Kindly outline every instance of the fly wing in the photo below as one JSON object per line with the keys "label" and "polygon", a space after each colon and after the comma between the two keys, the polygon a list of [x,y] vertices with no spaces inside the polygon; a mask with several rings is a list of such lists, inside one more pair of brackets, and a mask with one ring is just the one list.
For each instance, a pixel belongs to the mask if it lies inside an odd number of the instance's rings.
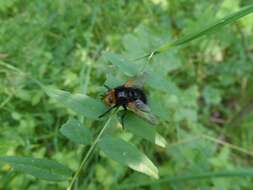
{"label": "fly wing", "polygon": [[145,79],[147,74],[145,73],[141,73],[143,74],[137,75],[135,76],[130,78],[124,85],[126,87],[133,87],[140,88],[142,89],[144,85]]}
{"label": "fly wing", "polygon": [[128,109],[132,111],[153,125],[155,125],[159,122],[157,122],[157,118],[152,114],[150,108],[144,103],[140,100],[136,100],[136,101],[128,103]]}
{"label": "fly wing", "polygon": [[140,110],[144,112],[151,112],[150,108],[142,101],[142,100],[138,99],[137,100],[133,102],[135,106],[138,110]]}

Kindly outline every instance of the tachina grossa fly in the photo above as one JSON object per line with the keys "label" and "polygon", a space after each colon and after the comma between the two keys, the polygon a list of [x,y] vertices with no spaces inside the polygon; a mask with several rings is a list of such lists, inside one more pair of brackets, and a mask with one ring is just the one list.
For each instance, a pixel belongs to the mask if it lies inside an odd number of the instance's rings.
{"label": "tachina grossa fly", "polygon": [[106,85],[104,85],[107,89],[108,91],[102,96],[105,104],[109,109],[98,117],[100,118],[104,116],[108,113],[115,108],[123,107],[124,112],[121,116],[121,121],[123,128],[124,126],[124,119],[128,110],[132,111],[133,112],[153,125],[157,124],[157,120],[155,116],[152,114],[150,109],[148,105],[147,104],[147,98],[145,93],[143,89],[143,87],[145,79],[144,74],[142,75],[133,77],[124,84],[120,86],[113,88],[111,88]]}

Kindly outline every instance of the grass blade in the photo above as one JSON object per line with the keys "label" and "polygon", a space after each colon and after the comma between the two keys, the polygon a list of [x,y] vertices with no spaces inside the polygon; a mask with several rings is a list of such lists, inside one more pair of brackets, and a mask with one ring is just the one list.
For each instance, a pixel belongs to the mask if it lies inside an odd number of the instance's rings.
{"label": "grass blade", "polygon": [[90,157],[94,149],[96,148],[97,144],[101,138],[105,130],[106,130],[110,123],[113,117],[113,116],[117,110],[114,110],[111,114],[110,116],[97,136],[93,142],[88,150],[87,154],[86,154],[81,163],[78,169],[75,173],[69,184],[69,185],[66,190],[71,190],[74,183],[78,177],[81,171],[85,165],[87,161]]}
{"label": "grass blade", "polygon": [[242,8],[240,10],[217,21],[205,27],[199,31],[185,36],[179,39],[172,42],[167,43],[162,46],[153,52],[152,54],[156,54],[161,53],[168,50],[173,47],[181,45],[191,41],[207,34],[212,33],[216,31],[222,27],[235,21],[253,12],[253,4],[250,5]]}

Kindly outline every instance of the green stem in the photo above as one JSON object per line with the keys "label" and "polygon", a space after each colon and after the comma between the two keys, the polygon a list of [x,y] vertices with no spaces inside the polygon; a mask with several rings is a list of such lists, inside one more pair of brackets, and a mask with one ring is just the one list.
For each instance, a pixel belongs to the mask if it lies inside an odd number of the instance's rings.
{"label": "green stem", "polygon": [[156,49],[149,54],[143,56],[138,58],[134,59],[135,61],[141,59],[148,57],[149,60],[155,55],[162,53],[169,50],[170,49],[184,44],[201,37],[205,35],[210,34],[215,32],[219,29],[227,25],[236,21],[241,18],[250,14],[253,12],[253,4],[251,4],[248,6],[242,7],[240,10],[227,16],[220,19],[204,27],[198,31],[191,33],[171,42],[168,42],[163,45],[157,49]]}
{"label": "green stem", "polygon": [[152,52],[148,55],[148,59],[147,60],[144,64],[140,71],[141,74],[143,74],[145,70],[147,64],[148,65],[151,61],[152,57],[156,54],[156,52]]}
{"label": "green stem", "polygon": [[227,146],[232,149],[241,152],[250,156],[253,156],[253,152],[250,151],[240,147],[233,144],[231,144],[227,142],[217,139],[207,135],[202,134],[201,137],[207,140],[212,141],[219,144],[226,146]]}
{"label": "green stem", "polygon": [[164,52],[176,46],[182,45],[198,38],[211,33],[215,32],[219,29],[229,24],[234,22],[239,19],[253,12],[253,4],[248,5],[250,6],[246,6],[242,8],[238,11],[220,19],[215,22],[204,27],[198,31],[194,33],[192,33],[181,38],[172,42],[169,42],[165,44],[153,52],[156,52],[156,54]]}
{"label": "green stem", "polygon": [[75,174],[71,180],[71,181],[68,187],[67,186],[67,190],[71,190],[72,187],[75,181],[79,175],[82,169],[89,158],[92,152],[95,148],[102,135],[108,126],[116,110],[112,112],[109,118],[106,122],[105,124],[99,133],[95,140],[90,147],[87,153],[83,159],[78,169]]}

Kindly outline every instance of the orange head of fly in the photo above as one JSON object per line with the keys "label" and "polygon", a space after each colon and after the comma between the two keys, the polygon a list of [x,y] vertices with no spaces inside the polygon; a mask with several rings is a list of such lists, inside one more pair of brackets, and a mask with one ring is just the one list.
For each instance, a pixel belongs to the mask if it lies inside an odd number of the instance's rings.
{"label": "orange head of fly", "polygon": [[110,107],[116,104],[115,90],[113,89],[109,91],[105,94],[105,95],[103,99],[104,103],[109,107]]}

